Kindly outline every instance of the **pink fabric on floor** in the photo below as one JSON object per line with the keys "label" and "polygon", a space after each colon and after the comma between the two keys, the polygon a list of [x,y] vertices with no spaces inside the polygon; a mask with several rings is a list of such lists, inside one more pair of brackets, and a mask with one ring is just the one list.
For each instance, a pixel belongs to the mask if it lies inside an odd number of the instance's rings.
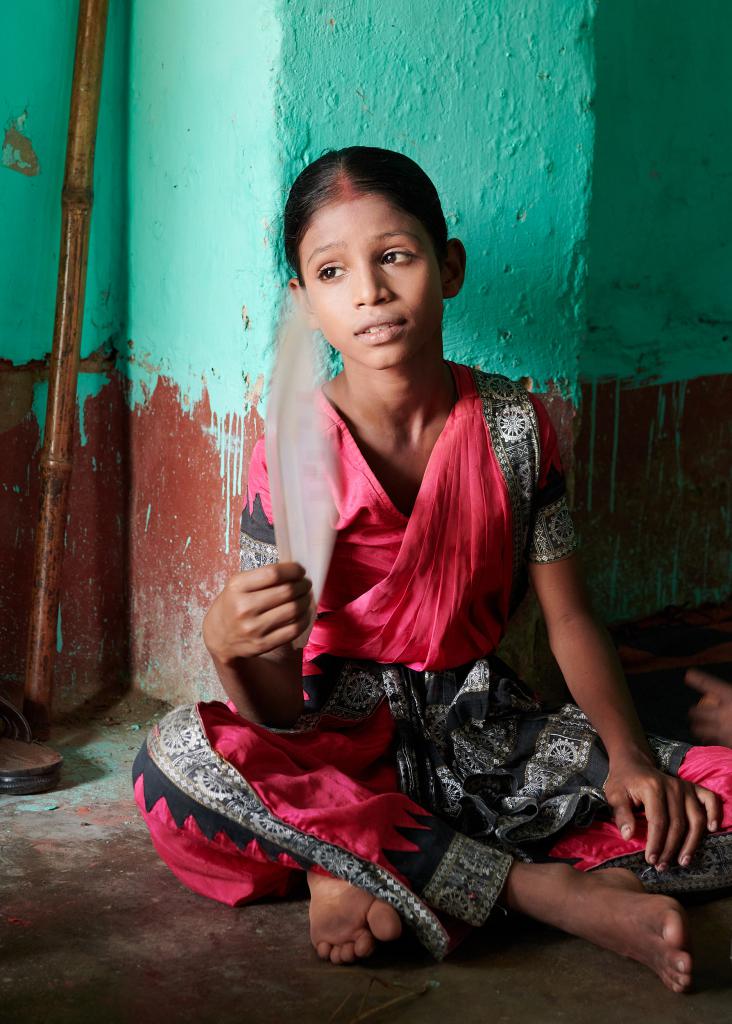
{"label": "pink fabric on floor", "polygon": [[136,781],[134,791],[136,803],[149,830],[155,850],[180,881],[194,892],[231,906],[241,905],[260,898],[285,896],[300,873],[299,867],[295,873],[285,857],[277,863],[269,860],[255,841],[241,850],[225,833],[220,833],[211,840],[202,833],[193,817],[188,817],[181,828],[177,826],[164,798],[159,799],[149,813],[145,807],[143,792],[143,779],[141,775]]}
{"label": "pink fabric on floor", "polygon": [[[585,871],[599,866],[618,857],[642,851],[646,846],[647,821],[642,813],[637,816],[636,833],[629,841],[623,839],[614,823],[610,821],[598,821],[586,828],[575,827],[567,831],[549,852],[549,856],[560,859],[577,858],[577,862],[573,865],[577,870]],[[719,746],[697,746],[690,749],[680,767],[678,776],[717,793],[723,800],[723,814],[719,831],[725,832],[732,830],[732,749]]]}
{"label": "pink fabric on floor", "polygon": [[[385,851],[415,849],[397,828],[421,829],[414,817],[426,812],[398,790],[396,770],[390,755],[395,726],[385,701],[364,723],[356,724],[324,722],[317,732],[280,734],[246,720],[220,701],[199,704],[198,708],[210,746],[244,776],[272,813],[285,822],[320,840],[340,846],[400,877]],[[148,812],[145,806],[142,775],[135,784],[135,797],[158,853],[180,880],[196,892],[233,906],[269,895],[284,895],[292,883],[291,867],[303,870],[285,855],[273,863],[255,840],[242,850],[222,831],[209,840],[190,816],[178,827],[163,797]]]}
{"label": "pink fabric on floor", "polygon": [[395,728],[387,702],[383,702],[369,719],[355,724],[324,720],[317,731],[298,733],[276,733],[231,714],[224,704],[213,702],[199,705],[199,712],[211,747],[243,775],[273,815],[310,836],[341,847],[398,875],[384,851],[413,849],[413,845],[400,834],[399,828],[420,828],[412,815],[424,815],[425,811],[399,791],[395,766],[390,755]]}

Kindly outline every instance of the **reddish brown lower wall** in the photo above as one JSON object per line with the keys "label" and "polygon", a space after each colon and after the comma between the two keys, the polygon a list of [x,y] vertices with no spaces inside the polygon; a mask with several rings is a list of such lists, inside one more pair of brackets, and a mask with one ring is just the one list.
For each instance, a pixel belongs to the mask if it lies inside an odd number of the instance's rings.
{"label": "reddish brown lower wall", "polygon": [[[61,596],[60,623],[57,639],[55,709],[57,717],[106,691],[119,693],[129,681],[128,632],[127,523],[128,468],[127,415],[124,391],[120,378],[111,371],[109,384],[85,403],[85,445],[81,443],[77,417]],[[22,369],[3,367],[0,371],[0,402],[5,413],[0,438],[2,465],[0,476],[0,563],[3,572],[0,590],[0,679],[16,698],[23,680],[35,530],[38,512],[38,467],[40,451],[40,426],[31,412],[32,386],[44,378],[45,370],[41,365]]]}
{"label": "reddish brown lower wall", "polygon": [[[86,444],[81,443],[77,416],[62,587],[60,625],[55,677],[54,720],[90,702],[133,686],[175,703],[220,693],[200,636],[202,616],[230,573],[238,569],[238,524],[241,501],[236,485],[261,426],[255,409],[244,420],[224,425],[234,437],[227,445],[227,468],[222,478],[221,433],[215,429],[206,397],[189,414],[176,387],[162,378],[146,402],[131,409],[126,383],[112,364],[102,366],[110,382],[83,403]],[[0,681],[16,700],[22,692],[35,526],[37,517],[40,427],[31,407],[34,384],[44,380],[48,369],[42,364],[21,368],[0,366],[0,404],[5,414],[0,426],[3,457],[0,472],[0,556],[3,574],[0,589]],[[98,361],[93,361],[89,372],[100,372]],[[226,553],[227,507],[229,548]]]}
{"label": "reddish brown lower wall", "polygon": [[[224,470],[208,403],[205,397],[192,414],[183,412],[177,388],[161,379],[151,399],[132,413],[130,429],[130,450],[133,469],[129,510],[131,621],[131,655],[135,685],[155,696],[178,703],[220,694],[216,677],[201,639],[201,623],[206,610],[229,576],[238,571],[238,534],[242,498],[234,484],[244,475],[247,456],[262,427],[255,410],[241,424],[237,418],[223,425],[234,440],[224,447]],[[245,450],[238,454],[242,436]],[[227,506],[229,514],[227,554]]]}
{"label": "reddish brown lower wall", "polygon": [[732,590],[732,484],[731,463],[732,441],[732,377],[719,375],[678,383],[629,388],[618,382],[582,385],[581,424],[576,446],[575,518],[581,534],[583,557],[597,609],[608,622],[636,618],[671,604],[699,604],[706,601],[722,601]]}
{"label": "reddish brown lower wall", "polygon": [[[56,717],[107,691],[120,691],[129,685],[175,703],[221,694],[200,636],[202,616],[230,573],[237,571],[237,537],[241,495],[234,494],[236,475],[245,476],[249,453],[262,428],[257,412],[223,425],[233,437],[222,473],[221,436],[205,399],[188,413],[177,388],[162,378],[146,402],[130,411],[125,384],[115,369],[109,368],[110,383],[84,403],[86,445],[77,432],[61,608],[61,644],[57,659]],[[730,378],[714,377],[679,384],[629,389],[610,383],[583,387],[581,417],[570,403],[554,393],[544,397],[557,430],[574,500],[586,568],[598,611],[608,621],[638,616],[668,604],[719,599],[730,590]],[[43,367],[0,370],[2,466],[0,472],[0,549],[3,577],[0,589],[0,682],[22,681],[37,491],[39,427],[30,410],[32,384],[43,375]],[[527,604],[503,649],[516,668],[544,690],[551,675],[536,609]],[[227,506],[229,548],[226,553]]]}

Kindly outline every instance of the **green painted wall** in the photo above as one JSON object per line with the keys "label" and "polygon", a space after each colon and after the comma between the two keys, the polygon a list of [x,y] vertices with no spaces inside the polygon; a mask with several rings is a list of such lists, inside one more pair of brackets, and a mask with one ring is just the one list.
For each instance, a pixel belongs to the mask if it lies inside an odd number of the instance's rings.
{"label": "green painted wall", "polygon": [[[286,275],[280,244],[281,213],[288,186],[300,169],[325,149],[357,143],[400,148],[422,164],[438,185],[452,232],[467,245],[470,266],[463,294],[446,306],[447,355],[513,376],[531,376],[540,388],[552,379],[578,406],[581,380],[622,377],[623,387],[654,379],[673,381],[730,370],[732,204],[728,204],[730,93],[726,80],[725,31],[732,16],[727,0],[665,0],[465,0],[461,3],[363,0],[111,0],[97,151],[95,193],[82,355],[113,346],[140,442],[174,452],[182,417],[207,460],[212,439],[222,493],[212,493],[207,529],[221,573],[239,508],[247,439],[246,417],[268,381],[280,291]],[[37,175],[12,169],[25,159],[14,144],[4,146],[0,168],[0,358],[18,364],[45,357],[52,339],[66,124],[78,0],[9,0],[0,7],[0,32],[11,41],[0,67],[0,125],[16,144],[22,135],[40,165]],[[87,438],[84,402],[93,403],[107,377],[90,365],[80,379],[81,442]],[[46,386],[38,382],[27,413],[42,423]],[[174,415],[158,416],[156,389],[174,397]],[[597,489],[605,467],[593,453],[586,485]],[[132,466],[131,524],[139,480]],[[596,426],[618,435],[616,419]]]}
{"label": "green painted wall", "polygon": [[352,144],[373,144],[401,150],[416,159],[433,178],[441,195],[451,232],[464,240],[469,254],[468,275],[463,294],[447,306],[446,344],[448,356],[510,374],[563,381],[574,391],[583,319],[586,220],[593,144],[591,39],[593,4],[582,0],[526,0],[520,4],[469,0],[455,5],[407,0],[387,6],[377,0],[337,0],[326,5],[303,0],[280,3],[283,27],[282,68],[278,92],[279,133],[284,159],[282,178],[284,184],[325,149]]}
{"label": "green painted wall", "polygon": [[513,374],[575,382],[581,333],[585,235],[593,134],[591,111],[591,3],[563,0],[549,8],[540,0],[513,8],[476,2],[460,5],[460,14],[436,4],[431,22],[425,23],[423,5],[410,0],[388,10],[376,0],[337,0],[326,7],[305,1],[250,5],[218,0],[215,17],[193,0],[151,4],[139,1],[133,4],[130,163],[129,336],[135,340],[129,367],[138,401],[154,386],[158,372],[173,378],[191,403],[200,399],[204,381],[217,419],[240,410],[242,373],[253,379],[269,367],[280,280],[284,280],[279,238],[281,210],[287,187],[306,161],[330,147],[366,142],[405,150],[425,166],[441,191],[451,228],[469,247],[470,271],[465,292],[449,309],[447,339],[449,355]]}
{"label": "green painted wall", "polygon": [[213,6],[195,0],[132,0],[129,191],[129,338],[133,339],[133,350],[122,355],[133,384],[133,401],[142,401],[162,374],[178,384],[188,409],[201,399],[205,386],[216,418],[241,411],[245,372],[260,372],[271,344],[278,297],[272,245],[272,222],[280,205],[273,90],[279,67],[280,26],[272,4],[265,0],[243,5],[239,0],[217,0]]}
{"label": "green painted wall", "polygon": [[[721,201],[732,154],[729,132],[732,94],[727,87],[724,26],[731,16],[726,0],[709,0],[692,8],[681,0],[603,0],[596,8],[590,0],[535,0],[519,4],[468,2],[456,8],[405,1],[388,11],[376,0],[335,0],[327,6],[305,0],[275,0],[246,4],[223,0],[205,10],[196,0],[112,0],[99,127],[95,196],[82,353],[115,344],[137,403],[151,394],[161,373],[180,385],[182,406],[192,408],[207,388],[216,423],[241,411],[242,378],[268,374],[280,276],[279,215],[287,185],[306,161],[331,146],[365,141],[404,149],[427,167],[443,195],[450,225],[468,246],[470,265],[464,294],[447,307],[446,336],[449,355],[513,374],[560,380],[575,398],[578,377],[623,376],[631,381],[680,379],[731,368],[732,204]],[[12,146],[4,146],[0,171],[0,357],[18,364],[47,354],[52,333],[65,136],[77,0],[26,0],[3,5],[0,20],[8,45],[0,70],[0,106],[5,128],[27,137],[40,166],[35,176],[16,172]]]}
{"label": "green painted wall", "polygon": [[[37,173],[29,175],[12,168],[29,162],[17,159],[17,147],[5,140],[0,167],[0,358],[19,364],[42,358],[50,351],[53,329],[61,218],[61,198],[78,7],[78,0],[11,0],[0,5],[0,37],[5,41],[0,66],[0,138],[13,140],[15,131],[27,140],[38,161]],[[93,208],[81,356],[104,346],[114,346],[122,339],[126,305],[126,167],[128,18],[126,0],[111,0],[108,25],[97,141]]]}
{"label": "green painted wall", "polygon": [[619,376],[634,384],[648,380],[671,381],[732,371],[732,203],[730,193],[732,158],[732,96],[729,54],[732,7],[727,0],[601,0],[595,23],[596,75],[596,137],[589,239],[588,337],[582,353],[581,370],[586,377]]}
{"label": "green painted wall", "polygon": [[[449,356],[518,375],[558,379],[574,394],[582,326],[586,223],[593,139],[591,25],[593,8],[589,0],[558,0],[550,9],[540,0],[514,5],[467,3],[456,13],[438,4],[426,23],[422,5],[410,0],[387,12],[374,0],[337,0],[327,7],[298,0],[249,4],[218,0],[212,11],[194,0],[112,0],[99,133],[92,236],[82,354],[109,343],[117,346],[137,404],[151,395],[161,374],[180,386],[182,407],[191,409],[207,390],[216,431],[225,417],[241,413],[243,379],[268,373],[282,267],[279,239],[280,213],[288,184],[307,160],[329,147],[364,141],[403,149],[424,164],[442,193],[451,228],[469,247],[470,269],[464,294],[448,307],[446,334]],[[20,363],[48,352],[52,331],[66,121],[77,5],[71,0],[53,6],[41,1],[5,6],[6,31],[16,40],[0,70],[0,96],[7,119],[20,117],[41,163],[35,178],[1,167],[0,211],[7,226],[0,262],[0,356]],[[130,21],[129,103],[125,102],[128,44],[126,18]]]}

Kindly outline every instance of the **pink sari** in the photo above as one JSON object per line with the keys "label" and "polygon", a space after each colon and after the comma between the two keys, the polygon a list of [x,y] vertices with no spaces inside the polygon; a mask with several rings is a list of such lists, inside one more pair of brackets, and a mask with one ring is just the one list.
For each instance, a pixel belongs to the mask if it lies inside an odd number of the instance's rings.
{"label": "pink sari", "polygon": [[[540,401],[509,381],[450,363],[459,395],[430,458],[412,514],[405,517],[390,501],[341,418],[323,398],[323,413],[339,464],[337,546],[304,661],[305,713],[292,730],[274,730],[243,720],[232,704],[204,703],[172,712],[150,735],[135,764],[135,793],[157,850],[182,881],[196,891],[232,905],[287,892],[306,868],[344,878],[390,903],[436,957],[444,955],[467,925],[480,926],[494,907],[515,855],[524,860],[566,859],[581,871],[621,863],[636,872],[650,892],[732,885],[732,752],[721,748],[694,748],[653,736],[652,745],[660,767],[718,790],[725,801],[723,828],[705,841],[693,865],[659,874],[643,862],[644,830],[628,844],[609,820],[602,787],[607,774],[607,755],[590,723],[574,705],[545,709],[493,653],[526,586],[527,561],[548,562],[569,556],[576,547],[554,432]],[[253,453],[241,537],[243,570],[277,561],[262,442]]]}

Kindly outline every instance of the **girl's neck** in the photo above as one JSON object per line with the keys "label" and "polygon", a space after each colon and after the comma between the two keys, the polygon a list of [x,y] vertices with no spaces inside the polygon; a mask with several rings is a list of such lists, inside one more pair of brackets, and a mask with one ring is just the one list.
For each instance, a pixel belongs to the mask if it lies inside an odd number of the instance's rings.
{"label": "girl's neck", "polygon": [[346,419],[360,429],[384,431],[406,441],[416,441],[424,429],[436,419],[445,419],[457,398],[455,384],[451,370],[441,354],[428,360],[423,351],[419,356],[419,365],[408,363],[377,370],[348,362],[344,366],[344,371],[325,385],[324,394]]}

